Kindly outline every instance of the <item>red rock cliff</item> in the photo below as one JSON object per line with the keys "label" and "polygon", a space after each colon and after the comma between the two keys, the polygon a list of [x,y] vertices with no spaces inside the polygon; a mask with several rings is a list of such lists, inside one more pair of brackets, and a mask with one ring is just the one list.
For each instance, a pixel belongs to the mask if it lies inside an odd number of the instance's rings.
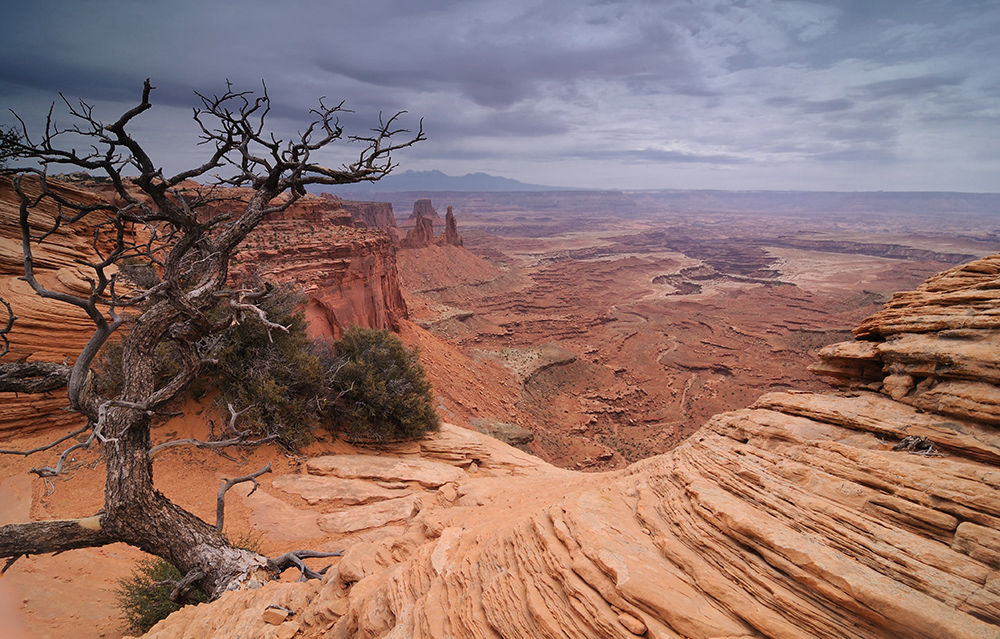
{"label": "red rock cliff", "polygon": [[376,228],[389,229],[397,226],[391,203],[385,202],[368,202],[341,200],[340,205],[352,216],[355,221],[361,223],[369,228]]}
{"label": "red rock cliff", "polygon": [[[21,277],[24,273],[17,200],[9,179],[0,177],[0,296],[10,303],[17,319],[10,334],[11,350],[1,361],[48,361],[73,363],[93,331],[93,324],[82,310],[67,304],[39,299]],[[89,291],[88,272],[75,259],[96,257],[91,242],[94,220],[88,220],[74,228],[63,227],[34,248],[34,266],[38,280],[52,290],[86,296]],[[17,395],[13,393],[0,393],[0,439],[7,432],[26,432],[48,428],[80,427],[85,421],[80,415],[62,410],[69,404],[64,389],[40,395]],[[49,187],[67,199],[88,203],[101,201],[96,195],[86,190],[52,181]],[[34,234],[49,229],[58,213],[49,199],[31,217]],[[7,321],[6,309],[0,308],[0,327]]]}
{"label": "red rock cliff", "polygon": [[[248,246],[236,257],[234,271],[253,267],[277,281],[295,281],[309,298],[307,313],[313,336],[338,337],[351,325],[397,330],[399,321],[408,314],[399,286],[394,246],[383,230],[354,228],[352,216],[344,208],[310,195],[262,224],[248,240]],[[8,180],[0,179],[0,296],[10,302],[17,319],[10,335],[11,351],[2,361],[72,361],[93,332],[93,323],[73,306],[39,299],[19,277],[24,273],[16,197]],[[51,289],[85,295],[89,289],[86,269],[73,260],[94,255],[90,239],[93,227],[87,223],[64,227],[34,249],[37,278]],[[84,422],[79,415],[62,410],[68,405],[64,390],[40,395],[0,394],[0,434],[77,426]],[[76,201],[101,201],[100,190],[53,182],[53,188]],[[55,208],[33,213],[36,233],[54,220]],[[0,307],[0,327],[6,322],[6,310]],[[220,203],[217,212],[228,204]]]}
{"label": "red rock cliff", "polygon": [[[242,268],[254,267],[267,278],[280,282],[293,281],[308,298],[307,316],[312,337],[339,338],[348,327],[355,326],[398,330],[398,321],[407,317],[407,310],[399,285],[394,246],[385,231],[337,225],[334,220],[302,223],[293,209],[286,214],[287,219],[266,221],[251,235],[239,257]],[[332,208],[333,214],[344,209]]]}

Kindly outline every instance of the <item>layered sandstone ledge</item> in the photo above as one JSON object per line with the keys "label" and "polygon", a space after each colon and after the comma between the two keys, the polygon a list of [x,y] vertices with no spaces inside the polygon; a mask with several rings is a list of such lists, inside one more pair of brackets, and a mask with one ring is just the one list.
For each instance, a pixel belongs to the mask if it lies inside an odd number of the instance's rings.
{"label": "layered sandstone ledge", "polygon": [[[230,593],[215,603],[181,610],[154,628],[147,637],[645,637],[687,638],[812,637],[975,638],[1000,637],[1000,439],[986,408],[997,390],[996,318],[1000,288],[1000,255],[939,274],[914,293],[899,295],[858,331],[869,340],[824,351],[824,371],[838,375],[840,393],[770,393],[747,409],[717,416],[675,451],[609,474],[579,474],[532,462],[521,453],[469,433],[448,445],[448,437],[408,454],[427,463],[450,463],[454,472],[422,487],[394,517],[406,524],[397,535],[351,546],[321,583],[274,583],[256,591]],[[399,480],[372,471],[347,478],[399,489]],[[263,611],[274,604],[295,611],[285,622],[264,623]],[[312,483],[311,475],[339,464],[312,463],[296,482]],[[946,385],[954,401],[929,400],[926,394]]]}

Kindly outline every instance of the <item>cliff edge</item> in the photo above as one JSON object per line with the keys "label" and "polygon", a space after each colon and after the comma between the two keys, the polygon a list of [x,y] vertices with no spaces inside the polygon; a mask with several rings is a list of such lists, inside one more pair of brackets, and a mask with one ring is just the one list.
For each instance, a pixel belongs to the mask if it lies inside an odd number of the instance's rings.
{"label": "cliff edge", "polygon": [[[751,637],[924,638],[1000,637],[1000,446],[994,410],[1000,376],[997,345],[1000,304],[1000,254],[947,271],[911,293],[899,295],[855,332],[861,340],[825,349],[818,371],[832,376],[841,390],[825,393],[771,393],[744,410],[716,416],[676,450],[613,473],[585,474],[555,469],[472,433],[452,429],[408,455],[448,462],[455,472],[413,499],[399,518],[407,523],[398,535],[352,545],[321,582],[269,584],[260,590],[229,593],[213,604],[183,609],[157,625],[146,637],[578,637],[747,638]],[[292,610],[285,620],[264,617],[269,605]],[[339,464],[312,461],[300,478]],[[367,480],[389,482],[392,476],[371,471]]]}

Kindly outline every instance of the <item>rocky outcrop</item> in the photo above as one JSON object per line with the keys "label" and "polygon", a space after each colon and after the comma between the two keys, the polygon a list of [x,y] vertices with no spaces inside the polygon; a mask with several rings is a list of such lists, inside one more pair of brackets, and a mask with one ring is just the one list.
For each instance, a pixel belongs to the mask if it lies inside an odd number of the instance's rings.
{"label": "rocky outcrop", "polygon": [[397,330],[399,321],[408,315],[400,288],[395,260],[395,249],[388,235],[383,230],[358,228],[327,223],[301,224],[293,212],[287,220],[269,220],[260,225],[247,240],[246,247],[240,254],[238,269],[256,269],[264,278],[279,282],[294,282],[308,298],[307,315],[310,335],[314,337],[339,338],[348,327],[356,326]]}
{"label": "rocky outcrop", "polygon": [[423,209],[428,207],[422,207],[418,210],[418,204],[425,201],[429,207],[430,200],[418,200],[414,207],[415,214],[413,227],[407,231],[406,236],[400,242],[400,248],[414,249],[425,248],[433,245],[444,246],[463,246],[463,240],[457,229],[457,224],[452,208],[448,206],[444,231],[440,237],[435,238],[433,218],[423,215]]}
{"label": "rocky outcrop", "polygon": [[438,240],[438,244],[442,245],[463,246],[463,240],[459,234],[457,228],[457,223],[451,206],[448,206],[445,221],[445,229],[443,235]]}
{"label": "rocky outcrop", "polygon": [[419,199],[414,202],[412,214],[407,218],[410,220],[415,220],[420,217],[429,218],[432,222],[436,221],[440,221],[440,216],[434,208],[430,199]]}
{"label": "rocky outcrop", "polygon": [[935,276],[913,291],[895,295],[885,308],[864,322],[854,333],[861,341],[831,345],[820,351],[821,362],[812,367],[813,372],[831,377],[837,385],[880,391],[898,401],[922,410],[1000,426],[1000,261],[1000,257],[994,256],[971,262]]}
{"label": "rocky outcrop", "polygon": [[332,194],[324,193],[319,196],[332,202],[350,214],[356,225],[360,225],[369,228],[378,228],[385,229],[396,228],[397,226],[391,203],[385,202],[370,202],[343,200]]}
{"label": "rocky outcrop", "polygon": [[[917,407],[890,377],[923,371],[929,392],[948,382],[978,384],[977,391],[999,387],[988,355],[996,335],[987,323],[998,305],[983,301],[1000,288],[999,255],[941,275],[914,293],[900,296],[862,326],[858,334],[886,341],[838,346],[824,362],[844,361],[837,380],[846,390],[826,393],[783,392],[766,395],[749,408],[716,416],[676,450],[613,473],[589,474],[558,470],[543,464],[495,463],[510,450],[495,441],[451,481],[416,495],[400,534],[352,545],[319,585],[272,584],[258,592],[231,593],[212,605],[182,610],[157,626],[149,637],[195,637],[211,626],[216,637],[284,632],[301,637],[555,637],[782,638],[793,637],[970,639],[1000,636],[1000,441],[994,424],[942,402]],[[294,608],[294,627],[265,629],[259,616],[270,603]],[[969,386],[953,386],[954,397],[974,403]],[[467,433],[453,445],[470,452],[476,433]],[[415,487],[412,478],[393,471],[390,478]],[[937,310],[932,325],[924,316],[930,308]],[[973,338],[953,331],[984,331]]]}
{"label": "rocky outcrop", "polygon": [[400,243],[400,247],[409,249],[424,248],[435,244],[435,237],[433,227],[433,221],[429,218],[417,213],[414,226],[406,234]]}

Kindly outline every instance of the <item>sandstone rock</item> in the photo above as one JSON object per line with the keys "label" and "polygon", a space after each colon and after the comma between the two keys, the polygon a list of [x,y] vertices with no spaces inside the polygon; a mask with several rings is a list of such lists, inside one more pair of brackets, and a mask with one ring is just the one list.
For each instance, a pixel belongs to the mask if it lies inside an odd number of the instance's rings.
{"label": "sandstone rock", "polygon": [[418,212],[415,219],[415,226],[407,232],[405,237],[400,244],[401,248],[415,249],[428,247],[435,243],[433,224],[433,220],[424,216]]}
{"label": "sandstone rock", "polygon": [[391,522],[408,519],[413,513],[416,497],[411,496],[372,503],[364,506],[357,506],[319,517],[319,526],[324,531],[330,533],[344,534],[383,526]]}
{"label": "sandstone rock", "polygon": [[429,218],[432,222],[435,220],[440,220],[440,216],[434,208],[430,199],[417,199],[414,203],[412,212],[408,219],[413,220],[417,219],[420,217]]}
{"label": "sandstone rock", "polygon": [[233,490],[230,494],[236,493],[237,497],[251,510],[250,522],[255,530],[265,533],[271,539],[289,542],[293,542],[320,537],[324,533],[318,526],[316,512],[292,506],[262,490],[255,490],[252,495],[244,496],[244,491]]}
{"label": "sandstone rock", "polygon": [[451,206],[448,206],[445,220],[445,230],[441,237],[437,240],[440,245],[463,246],[463,241],[457,230],[457,223]]}
{"label": "sandstone rock", "polygon": [[467,476],[465,472],[448,464],[416,459],[402,459],[383,457],[372,455],[337,455],[310,459],[307,467],[310,474],[324,476],[333,476],[345,479],[366,479],[378,481],[397,481],[414,482],[428,488],[438,488],[446,483],[458,481]]}
{"label": "sandstone rock", "polygon": [[630,632],[635,635],[642,635],[646,633],[647,629],[646,625],[642,621],[627,613],[618,614],[618,621]]}
{"label": "sandstone rock", "polygon": [[839,344],[822,349],[819,354],[823,362],[810,368],[814,372],[834,378],[834,384],[875,389],[881,381],[881,389],[892,398],[924,410],[989,424],[1000,424],[1000,356],[1000,309],[1000,256],[990,256],[950,270],[933,277],[912,292],[896,294],[883,310],[866,320],[855,332],[859,338],[872,341]]}
{"label": "sandstone rock", "polygon": [[494,420],[478,419],[472,419],[472,425],[480,432],[496,438],[503,442],[512,446],[524,449],[534,438],[535,434],[531,431],[515,424],[508,424]]}
{"label": "sandstone rock", "polygon": [[298,623],[293,621],[294,622],[287,622],[278,627],[273,633],[266,634],[264,639],[291,639],[298,634],[300,627]]}
{"label": "sandstone rock", "polygon": [[384,231],[321,224],[305,225],[295,220],[264,222],[252,233],[239,257],[240,262],[234,271],[252,267],[274,282],[294,282],[309,299],[306,310],[309,334],[314,337],[338,339],[348,327],[357,326],[397,330],[400,320],[407,317],[407,309],[399,284],[395,261],[395,249],[390,238]]}
{"label": "sandstone rock", "polygon": [[886,377],[883,381],[883,390],[893,399],[898,400],[906,396],[914,388],[914,380],[912,376],[904,374],[894,374]]}
{"label": "sandstone rock", "polygon": [[1000,255],[993,255],[949,270],[932,277],[912,292],[896,293],[883,310],[864,321],[855,331],[857,338],[875,340],[899,333],[919,333],[960,329],[976,329],[995,330],[1000,328],[1000,289],[995,285],[1000,278]]}
{"label": "sandstone rock", "polygon": [[488,449],[482,444],[482,440],[468,430],[454,427],[445,427],[421,440],[419,447],[421,456],[426,458],[437,459],[456,466],[466,467],[473,463],[480,465],[487,465],[491,455]]}
{"label": "sandstone rock", "polygon": [[272,484],[275,489],[291,494],[299,495],[311,505],[320,505],[330,507],[338,507],[358,505],[402,497],[407,494],[409,490],[387,489],[368,481],[308,475],[286,475],[275,478]]}
{"label": "sandstone rock", "polygon": [[[339,205],[351,215],[356,224],[361,223],[364,227],[371,228],[388,229],[397,227],[391,203],[385,202],[366,202],[342,200],[337,199]],[[322,194],[329,199],[336,199],[336,195]]]}
{"label": "sandstone rock", "polygon": [[279,625],[286,621],[292,615],[288,610],[271,607],[267,607],[262,615],[262,619],[265,623],[273,625]]}
{"label": "sandstone rock", "polygon": [[[27,283],[20,279],[23,274],[23,260],[17,200],[9,178],[0,177],[0,296],[10,304],[17,319],[10,335],[10,350],[3,362],[30,361],[67,362],[70,366],[93,332],[95,326],[82,310],[63,304],[53,304],[38,298]],[[90,291],[85,270],[76,260],[97,259],[92,242],[97,219],[88,219],[73,228],[62,226],[43,243],[33,247],[34,268],[37,279],[52,290],[85,295]],[[0,393],[0,439],[8,433],[24,433],[53,428],[67,431],[82,427],[86,421],[81,415],[62,410],[69,405],[64,389],[41,395]],[[34,210],[30,218],[33,234],[49,231],[59,213],[49,199]],[[63,198],[84,203],[98,203],[102,199],[93,192],[53,180],[49,187]],[[5,325],[7,317],[5,308],[0,307],[0,326]],[[32,178],[25,178],[25,187],[32,193]]]}

